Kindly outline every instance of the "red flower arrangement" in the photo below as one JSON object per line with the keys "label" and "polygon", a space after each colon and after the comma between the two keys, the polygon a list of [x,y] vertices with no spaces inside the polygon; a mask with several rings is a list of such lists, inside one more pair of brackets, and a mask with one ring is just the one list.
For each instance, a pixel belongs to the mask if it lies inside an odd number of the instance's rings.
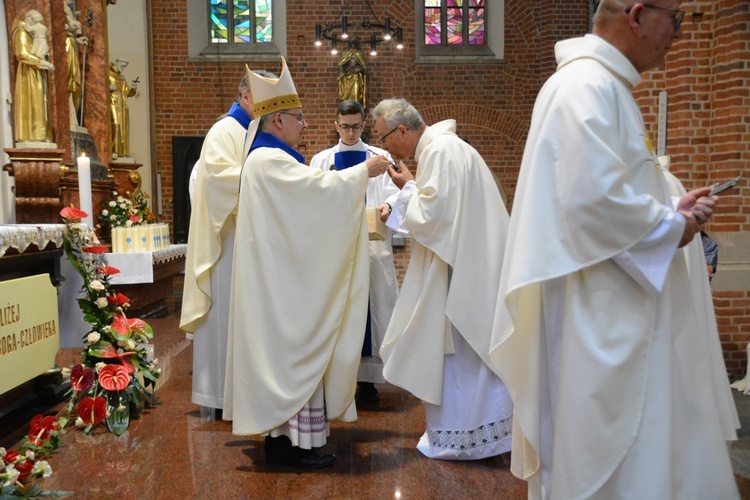
{"label": "red flower arrangement", "polygon": [[121,271],[107,264],[105,250],[87,226],[75,223],[74,219],[86,217],[86,213],[73,207],[67,207],[60,212],[66,227],[64,238],[65,253],[72,265],[83,278],[82,298],[78,298],[78,303],[92,329],[83,337],[86,344],[82,352],[82,362],[71,369],[71,386],[74,391],[66,410],[71,413],[77,408],[76,424],[87,433],[104,420],[111,431],[119,436],[128,428],[130,406],[140,407],[151,398],[160,370],[156,368],[157,360],[151,360],[147,344],[153,337],[153,329],[145,322],[137,318],[127,318],[126,313],[131,301],[127,296],[110,290],[110,278]]}

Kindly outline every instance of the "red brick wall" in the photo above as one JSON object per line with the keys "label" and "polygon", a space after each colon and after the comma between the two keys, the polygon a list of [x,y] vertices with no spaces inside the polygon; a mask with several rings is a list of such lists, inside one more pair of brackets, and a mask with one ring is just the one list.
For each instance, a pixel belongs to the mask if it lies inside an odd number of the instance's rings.
{"label": "red brick wall", "polygon": [[[491,65],[415,65],[413,1],[383,0],[372,6],[379,18],[389,17],[404,30],[405,49],[401,53],[382,47],[377,57],[368,56],[370,108],[383,98],[402,96],[414,103],[429,124],[449,117],[458,120],[458,133],[478,149],[503,184],[511,203],[533,104],[538,90],[555,68],[553,49],[555,41],[584,34],[589,30],[588,2],[577,0],[505,1],[505,60]],[[734,0],[698,0],[681,4],[689,12],[683,25],[683,40],[676,42],[668,58],[666,70],[649,73],[636,94],[644,110],[647,125],[655,139],[659,90],[669,90],[669,128],[667,151],[673,158],[673,170],[690,188],[737,174],[746,168],[750,138],[748,69],[750,58],[748,1]],[[153,4],[154,71],[157,133],[156,169],[162,176],[164,200],[172,199],[171,164],[171,137],[175,135],[202,135],[232,101],[244,64],[227,62],[221,64],[187,62],[186,2],[164,0]],[[342,4],[328,0],[287,0],[288,63],[310,124],[300,151],[308,158],[337,141],[331,123],[338,100],[336,56],[313,46],[315,24],[336,21]],[[738,372],[744,364],[744,345],[750,338],[747,292],[715,292],[720,331],[730,372]],[[743,206],[748,189],[741,190],[744,195],[725,196],[709,232],[748,231],[749,208]],[[364,2],[353,2],[347,13],[351,22],[368,14]],[[396,251],[399,277],[405,272],[408,256],[408,248]],[[253,68],[278,72],[279,64],[249,64]],[[172,222],[172,207],[167,203],[165,221]]]}

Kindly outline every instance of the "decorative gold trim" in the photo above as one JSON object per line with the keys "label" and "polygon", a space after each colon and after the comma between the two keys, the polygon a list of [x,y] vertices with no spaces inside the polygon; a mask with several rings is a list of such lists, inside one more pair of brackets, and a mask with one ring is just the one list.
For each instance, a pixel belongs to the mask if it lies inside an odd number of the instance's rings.
{"label": "decorative gold trim", "polygon": [[255,116],[258,117],[266,115],[275,112],[288,109],[300,108],[301,106],[298,94],[288,94],[290,95],[277,96],[268,100],[253,104],[253,111]]}
{"label": "decorative gold trim", "polygon": [[24,161],[42,162],[47,163],[62,162],[64,158],[38,157],[10,157],[11,162]]}

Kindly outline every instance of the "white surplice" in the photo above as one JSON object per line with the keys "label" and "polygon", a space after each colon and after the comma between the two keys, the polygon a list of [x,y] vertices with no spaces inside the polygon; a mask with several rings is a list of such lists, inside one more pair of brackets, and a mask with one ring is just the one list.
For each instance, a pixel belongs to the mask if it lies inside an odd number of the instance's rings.
{"label": "white surplice", "polygon": [[211,408],[223,408],[223,402],[230,289],[236,206],[238,198],[242,156],[247,129],[232,117],[225,117],[214,124],[206,136],[199,160],[194,169],[195,183],[188,240],[180,329],[193,334],[193,372],[192,403]]}
{"label": "white surplice", "polygon": [[[395,271],[393,254],[390,242],[391,230],[389,229],[385,241],[373,240],[369,242],[370,282],[371,348],[372,356],[362,357],[358,371],[357,380],[361,382],[381,383],[385,382],[382,372],[383,364],[379,351],[398,296],[398,283]],[[311,159],[310,166],[325,171],[330,171],[334,163],[335,153],[342,151],[359,151],[367,153],[365,159],[375,155],[383,155],[392,161],[387,151],[366,144],[360,139],[356,144],[349,146],[340,141],[337,145],[317,154]],[[378,207],[385,203],[394,204],[399,192],[398,188],[386,173],[368,180],[365,203],[367,207]]]}
{"label": "white surplice", "polygon": [[418,164],[415,180],[408,183],[401,192],[388,223],[391,227],[408,231],[412,238],[412,253],[399,297],[381,351],[385,364],[384,373],[386,380],[407,390],[424,401],[426,406],[427,430],[418,447],[427,456],[444,459],[479,459],[509,451],[512,406],[503,383],[486,365],[490,342],[508,222],[508,215],[492,174],[476,150],[455,135],[455,120],[448,120],[426,128],[418,143],[415,154]]}
{"label": "white surplice", "polygon": [[339,418],[349,422],[356,419],[354,400],[357,370],[364,334],[367,306],[368,275],[367,248],[368,236],[364,205],[367,169],[363,164],[340,172],[323,172],[308,167],[279,147],[259,147],[248,155],[242,175],[236,233],[225,394],[224,420],[233,420],[232,432],[237,435],[260,434],[282,430],[307,405],[318,407],[312,398],[322,384],[326,421]]}
{"label": "white surplice", "polygon": [[737,498],[737,491],[725,440],[736,439],[729,401],[716,395],[727,391],[723,360],[715,355],[719,338],[710,336],[696,316],[684,251],[676,251],[684,223],[681,215],[674,213],[666,185],[631,90],[641,81],[636,69],[618,50],[597,36],[590,35],[556,44],[558,68],[537,97],[515,197],[490,358],[509,389],[515,405],[512,473],[529,481],[529,498]]}

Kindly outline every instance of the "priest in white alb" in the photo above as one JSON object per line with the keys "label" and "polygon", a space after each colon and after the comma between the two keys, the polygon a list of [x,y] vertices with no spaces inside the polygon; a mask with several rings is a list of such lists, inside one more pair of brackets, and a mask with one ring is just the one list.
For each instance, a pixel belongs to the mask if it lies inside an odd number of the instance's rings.
{"label": "priest in white alb", "polygon": [[226,115],[214,124],[206,135],[199,160],[191,172],[191,199],[191,215],[188,239],[180,328],[193,338],[193,369],[192,402],[201,406],[201,414],[211,419],[216,418],[215,411],[223,409],[223,401],[230,290],[236,211],[238,200],[240,172],[244,158],[243,152],[247,130],[252,119],[252,105],[246,76],[243,76],[238,89],[237,98]]}
{"label": "priest in white alb", "polygon": [[726,442],[736,438],[737,415],[729,392],[718,336],[701,316],[691,283],[691,269],[681,248],[693,241],[717,204],[706,187],[681,195],[675,207],[632,91],[641,80],[640,73],[663,65],[670,46],[680,35],[681,13],[678,0],[660,2],[658,6],[626,0],[602,0],[595,15],[593,34],[556,43],[557,69],[537,96],[515,195],[490,359],[510,391],[515,406],[511,471],[528,482],[529,498],[731,499],[739,497]]}
{"label": "priest in white alb", "polygon": [[453,460],[476,460],[508,452],[511,445],[512,403],[503,383],[488,366],[487,362],[509,217],[493,174],[476,150],[456,135],[455,120],[446,120],[428,127],[416,109],[404,99],[386,99],[373,110],[373,117],[384,148],[396,159],[416,158],[417,164],[416,179],[401,161],[399,170],[388,169],[393,181],[401,190],[387,223],[390,227],[411,234],[411,257],[397,302],[380,353],[385,363],[384,376],[388,382],[406,389],[424,402],[427,428],[416,447],[429,458]]}
{"label": "priest in white alb", "polygon": [[305,166],[303,157],[296,151],[307,123],[291,76],[283,59],[279,79],[262,77],[248,70],[255,119],[249,127],[247,142],[249,152],[242,169],[235,239],[224,406],[224,420],[232,420],[233,435],[265,435],[266,462],[308,469],[331,466],[336,458],[317,451],[326,443],[330,420],[354,421],[357,415],[354,400],[357,373],[367,311],[368,279],[368,236],[364,199],[368,178],[384,173],[389,161],[379,155],[343,171],[322,171]]}

